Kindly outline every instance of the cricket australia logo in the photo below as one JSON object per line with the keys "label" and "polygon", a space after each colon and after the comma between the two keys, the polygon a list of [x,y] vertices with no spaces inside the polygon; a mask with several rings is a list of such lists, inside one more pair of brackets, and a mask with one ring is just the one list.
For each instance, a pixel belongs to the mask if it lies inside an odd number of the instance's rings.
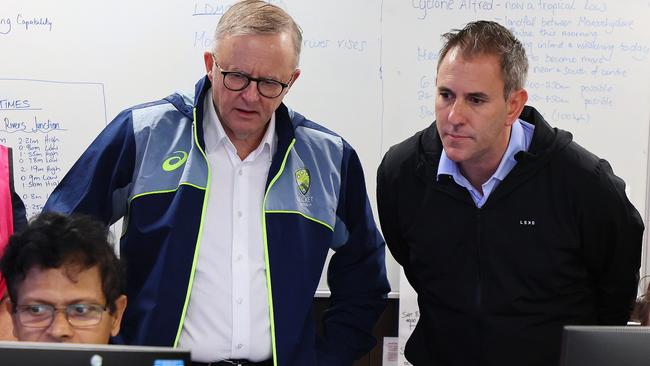
{"label": "cricket australia logo", "polygon": [[303,196],[307,194],[310,188],[310,174],[308,169],[304,168],[303,169],[299,169],[295,171],[295,178],[297,185],[297,187],[300,192]]}

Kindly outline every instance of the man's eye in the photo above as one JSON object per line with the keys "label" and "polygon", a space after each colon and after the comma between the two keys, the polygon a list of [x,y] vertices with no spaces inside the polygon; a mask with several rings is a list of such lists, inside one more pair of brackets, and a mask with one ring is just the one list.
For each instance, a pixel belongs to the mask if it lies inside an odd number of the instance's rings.
{"label": "man's eye", "polygon": [[477,104],[475,105],[481,104],[485,102],[485,100],[479,98],[473,97],[469,99],[472,104]]}
{"label": "man's eye", "polygon": [[31,314],[36,315],[47,313],[49,311],[47,306],[39,304],[34,304],[36,305],[30,305],[26,307],[26,311]]}
{"label": "man's eye", "polygon": [[244,74],[238,73],[235,72],[228,75],[233,79],[236,79],[240,81],[246,81],[247,79],[247,78]]}
{"label": "man's eye", "polygon": [[262,79],[264,80],[260,80],[260,84],[266,87],[281,87],[282,85],[278,82],[274,80],[268,79]]}
{"label": "man's eye", "polygon": [[71,306],[69,312],[73,315],[82,315],[87,314],[91,310],[89,306],[84,304],[77,304],[72,306]]}
{"label": "man's eye", "polygon": [[32,305],[27,305],[21,306],[19,310],[20,310],[21,313],[30,315],[35,316],[47,314],[51,312],[51,307],[47,305],[39,304],[34,304]]}

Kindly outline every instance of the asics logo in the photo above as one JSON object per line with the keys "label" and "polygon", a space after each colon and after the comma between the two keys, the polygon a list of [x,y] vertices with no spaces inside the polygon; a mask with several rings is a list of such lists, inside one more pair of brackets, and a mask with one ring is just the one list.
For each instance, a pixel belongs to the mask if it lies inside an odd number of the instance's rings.
{"label": "asics logo", "polygon": [[163,161],[162,168],[165,171],[170,172],[179,168],[186,162],[188,155],[185,151],[174,151],[172,156],[169,157]]}

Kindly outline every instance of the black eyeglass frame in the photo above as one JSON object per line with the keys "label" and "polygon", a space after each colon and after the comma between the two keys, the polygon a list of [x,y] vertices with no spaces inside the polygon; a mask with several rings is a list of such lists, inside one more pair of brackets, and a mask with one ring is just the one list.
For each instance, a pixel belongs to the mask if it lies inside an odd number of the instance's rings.
{"label": "black eyeglass frame", "polygon": [[[90,328],[98,325],[101,321],[105,312],[109,310],[108,304],[103,306],[98,304],[88,303],[80,303],[70,304],[64,307],[58,307],[48,304],[42,304],[28,304],[16,305],[14,311],[21,325],[28,328],[43,329],[50,327],[54,321],[58,312],[64,312],[66,320],[71,327],[81,329],[86,328]],[[39,325],[37,326],[24,323],[21,317],[21,310],[30,308],[36,306],[43,306],[51,309],[49,322],[45,325]],[[89,306],[101,311],[99,316],[94,323],[83,325],[75,325],[70,320],[70,309],[74,309],[74,307],[80,305]]]}
{"label": "black eyeglass frame", "polygon": [[[286,83],[281,82],[277,80],[266,78],[255,78],[251,76],[241,72],[235,71],[227,71],[222,69],[217,62],[214,54],[211,54],[215,65],[223,76],[223,84],[228,90],[235,91],[240,91],[246,89],[250,85],[251,81],[255,81],[257,90],[260,95],[266,98],[273,99],[279,97],[286,88],[289,87],[295,73],[291,76],[290,80]],[[260,89],[260,82],[273,83],[280,85],[282,87],[277,95],[273,96],[268,96],[263,93]],[[226,77],[230,74],[240,76],[248,81],[240,88],[232,88],[226,85]]]}

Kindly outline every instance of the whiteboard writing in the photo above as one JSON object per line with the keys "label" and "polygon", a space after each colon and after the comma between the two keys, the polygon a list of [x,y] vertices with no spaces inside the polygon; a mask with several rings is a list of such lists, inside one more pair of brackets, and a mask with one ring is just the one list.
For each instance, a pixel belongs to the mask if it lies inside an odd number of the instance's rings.
{"label": "whiteboard writing", "polygon": [[[293,85],[285,101],[293,109],[342,135],[357,151],[363,166],[370,199],[374,207],[375,171],[386,149],[430,124],[435,118],[435,82],[440,34],[476,19],[494,19],[512,30],[526,46],[531,62],[528,84],[530,102],[555,126],[572,131],[578,142],[611,162],[616,172],[626,180],[631,199],[641,212],[645,209],[645,180],[650,99],[648,1],[540,0],[446,0],[360,1],[272,0],[295,18],[303,30],[300,79]],[[8,117],[10,121],[0,135],[7,145],[18,144],[17,136],[36,138],[40,147],[45,136],[59,138],[59,179],[107,122],[124,109],[139,103],[158,100],[174,91],[192,91],[195,82],[206,73],[202,53],[211,47],[216,22],[235,0],[213,0],[178,2],[131,1],[119,0],[92,3],[92,16],[80,16],[79,9],[88,9],[88,1],[4,0],[0,15],[0,49],[4,57],[0,77],[0,125]],[[394,291],[399,289],[397,264],[388,260],[388,271]],[[43,186],[37,197],[49,194]],[[8,78],[24,80],[10,85]],[[320,289],[327,289],[323,278]],[[62,100],[66,94],[76,98]]]}
{"label": "whiteboard writing", "polygon": [[51,18],[39,16],[32,16],[21,13],[19,13],[10,16],[0,15],[0,35],[7,35],[13,32],[40,32],[45,31],[47,32],[52,31],[54,22]]}
{"label": "whiteboard writing", "polygon": [[[14,182],[16,191],[25,203],[28,218],[41,211],[47,198],[94,136],[103,128],[106,122],[103,88],[101,84],[58,82],[40,80],[0,79],[0,140],[2,144],[13,148],[14,172]],[[79,141],[79,135],[88,137],[86,144]],[[79,111],[84,106],[83,113]]]}
{"label": "whiteboard writing", "polygon": [[[0,16],[0,49],[4,57],[0,78],[47,80],[63,82],[87,82],[95,90],[87,92],[103,102],[91,103],[58,100],[72,90],[61,91],[54,83],[41,83],[36,89],[28,82],[6,88],[0,84],[0,99],[29,101],[31,108],[42,108],[38,120],[57,122],[64,129],[50,132],[60,139],[60,179],[70,165],[97,135],[103,126],[121,111],[137,104],[158,100],[178,91],[193,92],[195,82],[205,75],[204,51],[212,49],[212,40],[217,22],[223,13],[232,6],[235,0],[194,0],[185,2],[137,1],[118,0],[92,3],[90,15],[81,16],[79,10],[89,9],[89,3],[81,0],[49,1],[4,0]],[[381,1],[358,1],[274,0],[270,2],[288,11],[303,29],[303,40],[299,80],[291,87],[285,101],[289,107],[341,135],[355,148],[364,167],[369,196],[374,207],[375,170],[381,156],[381,121],[382,107],[380,70],[381,66]],[[25,122],[27,130],[34,116],[24,111],[7,111],[13,119]],[[397,289],[397,267],[389,261],[389,277]],[[36,91],[48,94],[49,104],[35,100]],[[0,138],[10,138],[26,131],[12,133],[1,132]],[[23,19],[36,20],[25,25],[18,23],[18,13]],[[55,115],[52,108],[64,109],[68,112]],[[324,278],[318,289],[328,289]],[[40,199],[35,199],[34,208],[38,210]],[[42,187],[40,198],[49,194]],[[85,88],[78,84],[69,88]],[[88,126],[94,126],[95,130],[87,131]],[[10,90],[14,95],[3,93]],[[19,144],[12,140],[8,144]]]}
{"label": "whiteboard writing", "polygon": [[576,141],[610,162],[616,173],[627,182],[630,198],[643,215],[645,208],[645,197],[649,109],[647,105],[649,93],[650,33],[645,22],[649,4],[645,1],[622,2],[585,0],[528,0],[460,1],[413,0],[409,2],[388,2],[384,4],[384,29],[402,28],[400,33],[384,35],[383,49],[388,50],[383,57],[384,87],[390,98],[400,102],[385,104],[383,150],[429,125],[435,118],[436,70],[441,43],[440,35],[453,29],[460,29],[468,22],[479,19],[494,20],[509,28],[524,45],[529,59],[529,72],[527,84],[528,104],[537,108],[552,125],[571,131]]}

